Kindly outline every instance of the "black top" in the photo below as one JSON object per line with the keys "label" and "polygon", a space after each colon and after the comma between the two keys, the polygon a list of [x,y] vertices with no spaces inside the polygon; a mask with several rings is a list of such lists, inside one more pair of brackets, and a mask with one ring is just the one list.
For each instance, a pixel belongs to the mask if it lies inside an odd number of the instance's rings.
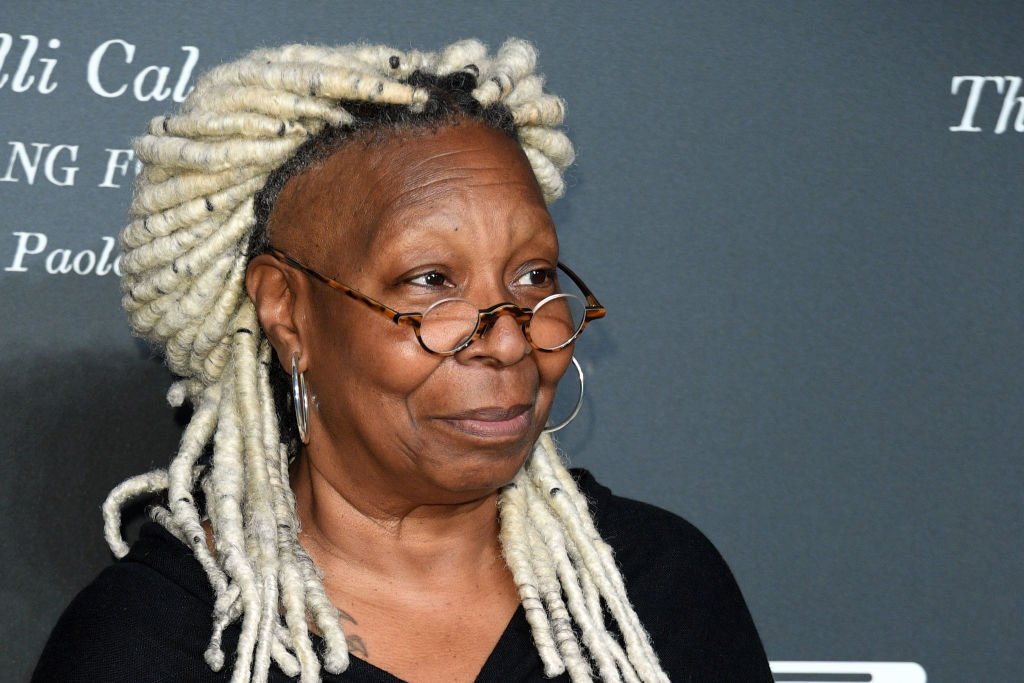
{"label": "black top", "polygon": [[[103,571],[67,608],[52,633],[34,673],[33,682],[58,681],[156,683],[184,681],[227,681],[240,628],[237,623],[225,631],[223,648],[228,660],[219,675],[211,671],[202,658],[210,636],[213,595],[204,572],[187,547],[158,525],[149,522],[127,556]],[[614,550],[633,606],[650,635],[665,671],[673,682],[769,682],[773,681],[762,645],[732,573],[711,543],[691,524],[664,509],[615,496],[584,470],[572,470],[584,494],[591,502],[596,525]],[[546,680],[523,610],[519,607],[476,680],[509,682]],[[397,678],[353,656],[349,669],[338,677],[322,671],[323,682],[397,683]],[[270,681],[293,681],[272,665]],[[323,642],[314,638],[314,649],[322,649]],[[569,681],[564,675],[553,680]]]}

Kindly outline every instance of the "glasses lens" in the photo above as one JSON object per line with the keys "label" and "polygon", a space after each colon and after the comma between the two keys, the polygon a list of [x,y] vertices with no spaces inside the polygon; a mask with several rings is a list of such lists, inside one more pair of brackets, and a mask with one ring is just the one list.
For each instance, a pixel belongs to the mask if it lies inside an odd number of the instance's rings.
{"label": "glasses lens", "polygon": [[432,305],[423,314],[420,327],[420,339],[430,350],[440,353],[447,353],[459,347],[471,338],[476,328],[478,317],[477,309],[468,301],[461,299],[446,299]]}
{"label": "glasses lens", "polygon": [[531,341],[539,348],[552,351],[562,346],[576,335],[584,322],[585,310],[585,303],[580,297],[570,294],[556,294],[543,300],[535,309],[529,327]]}

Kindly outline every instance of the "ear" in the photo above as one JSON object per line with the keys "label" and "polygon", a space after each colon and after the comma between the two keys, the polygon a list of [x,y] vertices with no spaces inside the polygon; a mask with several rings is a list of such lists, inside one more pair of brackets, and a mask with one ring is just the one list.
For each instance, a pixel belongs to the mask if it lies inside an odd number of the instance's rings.
{"label": "ear", "polygon": [[307,280],[299,277],[283,263],[268,254],[262,254],[252,259],[246,271],[246,290],[255,308],[261,327],[274,348],[282,367],[290,371],[292,355],[300,355],[299,371],[305,371],[308,360],[303,353],[304,349],[300,305],[306,292]]}

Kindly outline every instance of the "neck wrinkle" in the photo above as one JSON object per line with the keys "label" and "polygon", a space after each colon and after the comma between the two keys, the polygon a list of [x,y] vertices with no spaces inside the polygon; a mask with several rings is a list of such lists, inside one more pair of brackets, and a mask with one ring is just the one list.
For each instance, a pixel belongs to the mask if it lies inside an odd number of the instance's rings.
{"label": "neck wrinkle", "polygon": [[452,504],[414,504],[404,501],[389,508],[361,498],[356,492],[362,487],[337,486],[304,455],[299,461],[291,478],[301,530],[300,541],[312,557],[384,575],[411,579],[429,577],[434,580],[456,573],[463,575],[492,566],[494,561],[503,562],[498,535],[497,491],[464,503]]}

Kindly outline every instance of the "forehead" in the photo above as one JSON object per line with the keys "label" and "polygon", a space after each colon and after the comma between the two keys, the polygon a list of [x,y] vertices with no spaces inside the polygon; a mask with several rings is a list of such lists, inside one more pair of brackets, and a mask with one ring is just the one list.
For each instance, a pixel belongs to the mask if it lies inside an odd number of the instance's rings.
{"label": "forehead", "polygon": [[464,212],[468,205],[498,213],[531,215],[550,223],[543,197],[529,162],[518,143],[503,133],[468,119],[434,129],[404,131],[383,138],[355,136],[324,160],[288,181],[282,190],[270,219],[271,241],[308,258],[325,251],[343,258],[365,258],[381,241],[401,237],[400,233],[444,222],[455,211]]}

